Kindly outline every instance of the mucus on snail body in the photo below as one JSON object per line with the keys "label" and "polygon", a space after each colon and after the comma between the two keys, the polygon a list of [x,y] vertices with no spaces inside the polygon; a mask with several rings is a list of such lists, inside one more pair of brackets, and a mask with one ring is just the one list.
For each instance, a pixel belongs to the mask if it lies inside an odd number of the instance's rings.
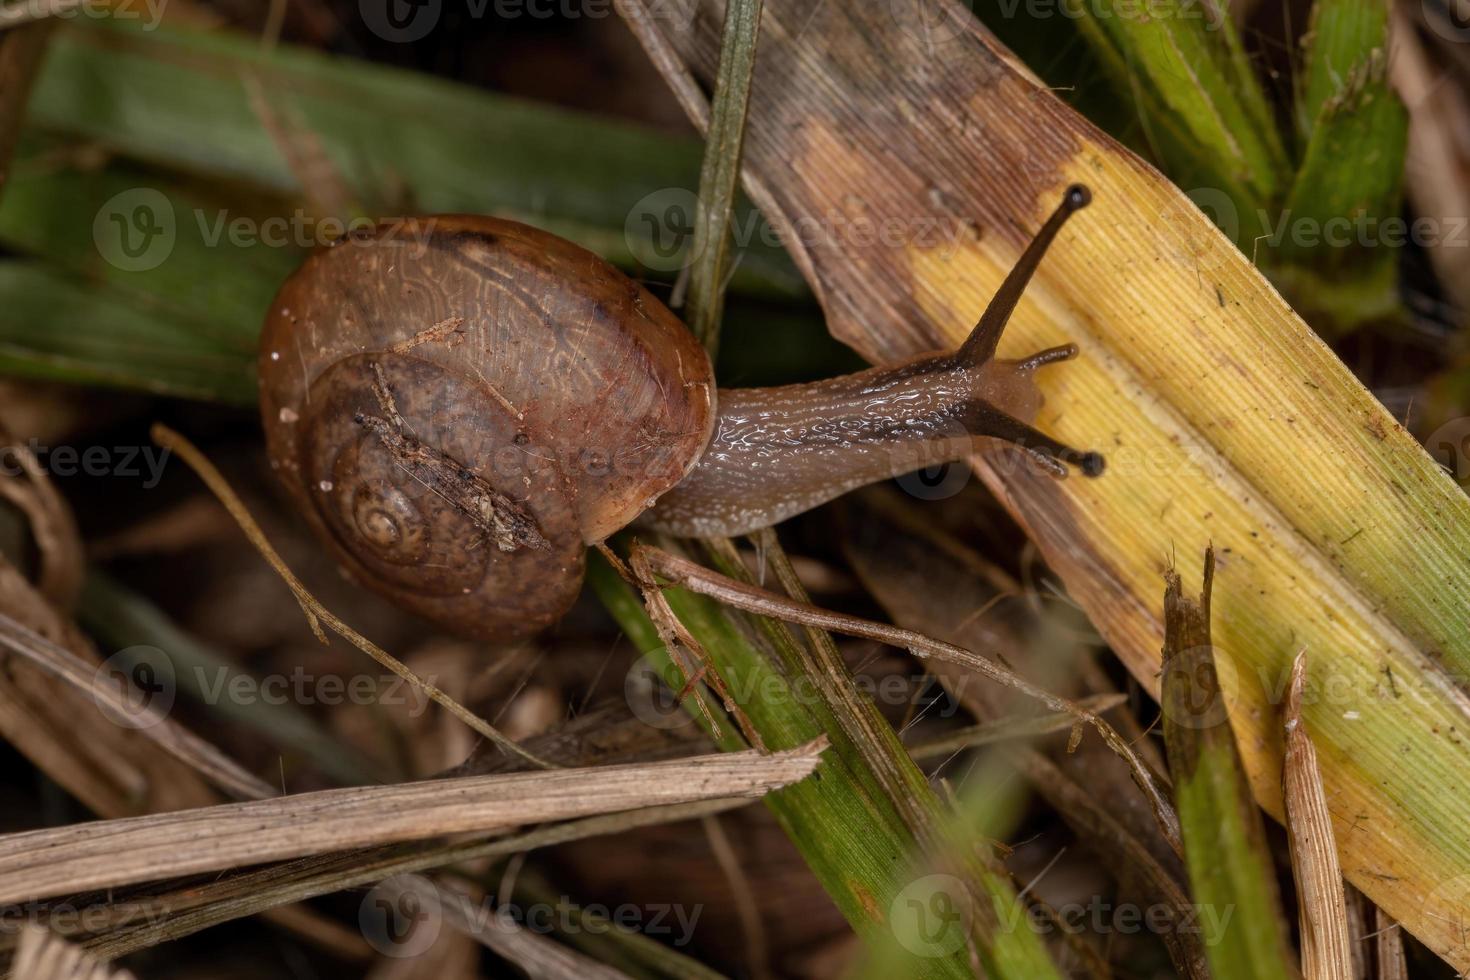
{"label": "mucus on snail body", "polygon": [[456,633],[503,639],[540,630],[562,616],[581,590],[586,547],[633,523],[685,535],[735,535],[776,523],[859,486],[969,455],[983,438],[1014,443],[1060,477],[1072,462],[1090,477],[1103,471],[1101,455],[1074,451],[1028,425],[1041,401],[1031,375],[1039,367],[1076,356],[1071,344],[1012,361],[994,357],[1002,330],[1043,255],[1069,215],[1090,202],[1087,189],[1074,184],[1022,256],[961,348],[804,385],[716,392],[709,358],[680,320],[638,284],[595,255],[550,234],[513,222],[478,216],[440,216],[400,222],[344,240],[311,256],[279,291],[265,324],[259,362],[261,404],[270,460],[312,525],[356,581]]}

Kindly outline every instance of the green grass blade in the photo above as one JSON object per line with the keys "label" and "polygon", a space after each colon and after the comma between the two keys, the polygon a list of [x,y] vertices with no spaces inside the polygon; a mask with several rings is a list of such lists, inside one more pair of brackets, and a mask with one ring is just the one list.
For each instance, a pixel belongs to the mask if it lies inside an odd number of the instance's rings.
{"label": "green grass blade", "polygon": [[1067,0],[1068,9],[1122,95],[1134,102],[1144,129],[1165,167],[1183,187],[1202,186],[1229,197],[1234,209],[1225,222],[1213,215],[1240,244],[1255,239],[1260,210],[1282,199],[1290,179],[1291,165],[1266,97],[1226,10],[1211,0],[1201,3],[1171,0],[1149,5],[1148,17],[1074,0]]}
{"label": "green grass blade", "polygon": [[[135,307],[165,309],[227,346],[253,358],[257,334],[273,293],[307,253],[283,215],[289,210],[280,199],[220,196],[198,185],[161,181],[158,174],[136,166],[116,163],[102,170],[28,166],[16,173],[10,193],[0,205],[0,242],[75,277],[116,288]],[[250,222],[243,235],[230,225],[244,218]],[[280,212],[280,225],[262,223]]]}
{"label": "green grass blade", "polygon": [[747,113],[763,4],[761,0],[734,0],[727,6],[721,56],[700,178],[699,205],[694,241],[694,269],[690,284],[690,327],[713,358],[717,355],[730,246],[730,224],[738,185]]}
{"label": "green grass blade", "polygon": [[1305,62],[1298,89],[1296,119],[1304,156],[1283,210],[1284,225],[1273,237],[1268,261],[1302,304],[1324,310],[1341,329],[1397,311],[1397,260],[1409,232],[1399,216],[1407,135],[1407,112],[1387,78],[1388,8],[1385,0],[1318,0],[1305,44]]}
{"label": "green grass blade", "polygon": [[162,310],[150,311],[131,304],[131,297],[113,288],[86,285],[33,262],[10,261],[0,265],[0,373],[36,378],[132,388],[160,394],[248,405],[257,400],[252,357]]}
{"label": "green grass blade", "polygon": [[[652,254],[650,235],[662,231],[664,198],[693,183],[699,146],[628,126],[503,98],[418,75],[285,47],[268,56],[247,38],[79,21],[60,27],[32,95],[26,139],[0,207],[0,245],[42,261],[4,273],[2,289],[31,291],[0,320],[0,368],[10,373],[244,404],[254,401],[251,360],[260,323],[274,291],[310,248],[330,240],[344,226],[300,205],[303,191],[252,101],[252,86],[260,87],[297,138],[309,135],[367,214],[386,215],[412,210],[493,212],[533,222],[631,268]],[[754,232],[762,227],[747,207],[735,209],[743,255],[729,286],[747,296],[787,298],[806,296],[806,288],[785,255]],[[74,149],[78,141],[116,151],[104,167]]]}
{"label": "green grass blade", "polygon": [[1299,137],[1304,143],[1310,139],[1331,103],[1341,101],[1361,80],[1362,73],[1373,68],[1373,63],[1387,54],[1389,6],[1384,0],[1315,0],[1308,29],[1302,40],[1303,63],[1297,79],[1297,92],[1294,116]]}
{"label": "green grass blade", "polygon": [[1213,574],[1213,553],[1207,555],[1202,593],[1198,602],[1183,595],[1180,576],[1170,571],[1165,599],[1165,635],[1162,695],[1164,737],[1184,842],[1185,860],[1206,955],[1214,980],[1291,980],[1295,977],[1272,863],[1266,847],[1264,825],[1240,759],[1226,708],[1230,700],[1211,641],[1209,603]]}

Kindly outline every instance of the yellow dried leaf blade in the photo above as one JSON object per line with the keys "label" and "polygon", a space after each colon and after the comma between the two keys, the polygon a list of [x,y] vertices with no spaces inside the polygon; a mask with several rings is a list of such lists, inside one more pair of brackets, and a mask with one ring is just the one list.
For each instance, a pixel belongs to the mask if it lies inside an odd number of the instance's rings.
{"label": "yellow dried leaf blade", "polygon": [[[1329,674],[1325,697],[1303,709],[1317,742],[1346,876],[1443,957],[1470,968],[1470,949],[1454,923],[1470,883],[1470,840],[1463,832],[1462,792],[1470,782],[1470,711],[1463,688],[1470,643],[1470,502],[1197,208],[1166,180],[1031,82],[976,31],[907,30],[887,4],[844,5],[768,0],[750,112],[746,182],[819,292],[833,332],[875,361],[954,344],[970,326],[1066,184],[1083,180],[1096,202],[1067,227],[1018,310],[1000,353],[1013,356],[1071,340],[1082,348],[1081,360],[1045,371],[1039,427],[1072,444],[1108,452],[1110,469],[1100,479],[1055,481],[1004,449],[987,455],[980,468],[1139,680],[1156,692],[1162,627],[1160,580],[1171,556],[1216,546],[1215,642],[1240,684],[1230,695],[1242,756],[1259,801],[1280,817],[1281,737],[1274,722],[1297,649],[1316,650]],[[719,5],[703,0],[688,30],[661,29],[652,37],[707,82],[714,65],[709,29]]]}

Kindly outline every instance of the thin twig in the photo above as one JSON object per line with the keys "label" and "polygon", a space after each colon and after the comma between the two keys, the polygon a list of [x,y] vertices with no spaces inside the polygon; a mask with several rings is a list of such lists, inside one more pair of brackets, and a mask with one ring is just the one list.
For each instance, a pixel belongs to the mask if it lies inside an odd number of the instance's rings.
{"label": "thin twig", "polygon": [[[635,545],[629,561],[631,581],[642,593],[651,620],[670,653],[670,657],[685,678],[685,688],[678,693],[681,700],[692,695],[711,728],[712,735],[718,742],[722,732],[698,689],[699,681],[705,681],[721,698],[724,709],[735,721],[747,743],[762,751],[767,750],[760,734],[733,696],[702,645],[676,615]],[[693,658],[698,667],[693,672],[677,653],[682,648]]]}
{"label": "thin twig", "polygon": [[1409,975],[1405,957],[1402,927],[1387,913],[1375,906],[1374,934],[1377,970],[1376,974],[1377,980],[1408,980]]}

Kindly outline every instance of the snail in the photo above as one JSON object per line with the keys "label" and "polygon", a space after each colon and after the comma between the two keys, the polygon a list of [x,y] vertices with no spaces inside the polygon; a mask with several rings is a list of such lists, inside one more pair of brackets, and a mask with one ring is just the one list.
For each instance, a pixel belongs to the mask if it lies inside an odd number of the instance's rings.
{"label": "snail", "polygon": [[1075,451],[1029,426],[1042,400],[1031,376],[1040,367],[1076,356],[1075,345],[1052,348],[1016,361],[994,357],[1002,330],[1039,262],[1067,218],[1091,200],[1087,188],[1074,184],[1022,255],[961,348],[808,384],[716,392],[709,357],[678,318],[636,282],[588,251],[535,228],[486,216],[442,216],[406,220],[351,235],[313,254],[281,287],[267,316],[260,349],[261,406],[270,462],[316,531],[355,581],[456,633],[483,638],[510,638],[543,629],[565,613],[581,590],[586,548],[632,523],[688,536],[736,535],[776,523],[857,487],[970,454],[984,438],[1014,443],[1059,477],[1074,463],[1089,477],[1102,473],[1102,456]]}

